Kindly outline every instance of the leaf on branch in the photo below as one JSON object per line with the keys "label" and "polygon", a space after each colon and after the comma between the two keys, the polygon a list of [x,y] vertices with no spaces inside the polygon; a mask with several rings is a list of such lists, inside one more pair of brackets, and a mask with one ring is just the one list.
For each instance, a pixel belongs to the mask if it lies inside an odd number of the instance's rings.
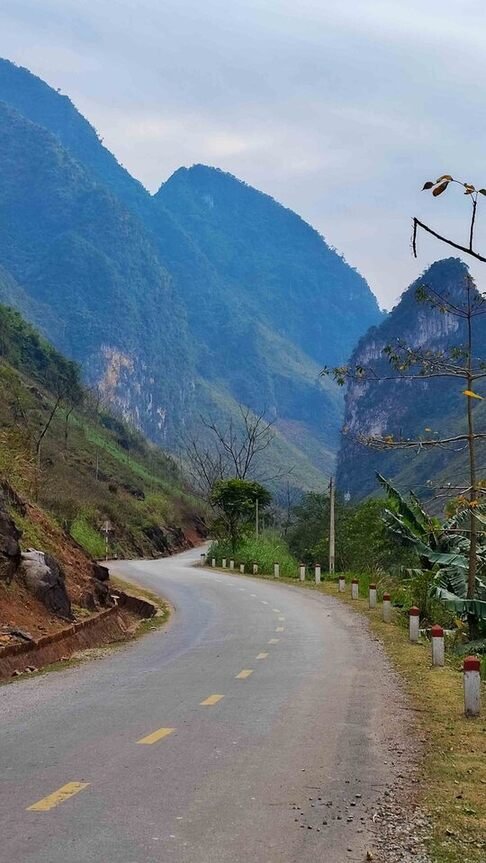
{"label": "leaf on branch", "polygon": [[434,184],[432,181],[426,181],[422,189],[423,190],[428,190],[432,188],[433,188]]}
{"label": "leaf on branch", "polygon": [[486,189],[483,188],[478,190],[479,192],[479,194],[486,195]]}
{"label": "leaf on branch", "polygon": [[450,175],[443,175],[436,180],[436,184],[439,183],[440,183],[445,180],[449,182],[453,180],[453,177]]}
{"label": "leaf on branch", "polygon": [[479,400],[483,400],[483,397],[477,394],[471,390],[465,389],[463,392],[463,394],[470,398],[473,398]]}
{"label": "leaf on branch", "polygon": [[444,192],[447,188],[450,182],[447,181],[443,182],[435,188],[434,188],[432,193],[434,197],[438,196]]}

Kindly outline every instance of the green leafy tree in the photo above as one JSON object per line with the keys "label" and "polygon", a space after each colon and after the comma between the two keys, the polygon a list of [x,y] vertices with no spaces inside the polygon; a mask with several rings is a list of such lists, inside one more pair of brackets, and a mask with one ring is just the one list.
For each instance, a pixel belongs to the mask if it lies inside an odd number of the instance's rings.
{"label": "green leafy tree", "polygon": [[[367,500],[355,506],[346,505],[338,495],[335,506],[336,530],[336,564],[338,571],[373,572],[399,565],[413,565],[413,555],[387,531],[383,521],[383,516],[386,504],[382,499]],[[293,554],[308,565],[319,562],[326,568],[329,555],[329,496],[312,492],[305,495],[300,504],[293,509],[294,522],[288,533],[289,546]]]}
{"label": "green leafy tree", "polygon": [[234,553],[245,531],[252,524],[257,500],[261,512],[271,503],[271,496],[267,489],[257,482],[240,479],[230,479],[228,480],[219,480],[214,484],[211,494],[211,503],[218,509],[218,515],[213,525],[215,532],[229,541]]}

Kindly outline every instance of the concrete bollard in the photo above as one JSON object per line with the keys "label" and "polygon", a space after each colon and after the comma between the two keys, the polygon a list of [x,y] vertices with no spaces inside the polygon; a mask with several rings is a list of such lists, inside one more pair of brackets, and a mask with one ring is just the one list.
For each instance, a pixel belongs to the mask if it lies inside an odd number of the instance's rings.
{"label": "concrete bollard", "polygon": [[415,605],[409,609],[409,636],[410,642],[414,643],[418,643],[419,634],[420,610]]}
{"label": "concrete bollard", "polygon": [[258,565],[256,561],[254,561],[252,566],[252,570],[253,574],[254,575],[258,574]]}
{"label": "concrete bollard", "polygon": [[205,553],[201,553],[200,557],[201,565],[204,566],[206,562],[206,555]]}
{"label": "concrete bollard", "polygon": [[246,564],[242,563],[240,565],[240,573],[244,574],[245,570],[245,565]]}
{"label": "concrete bollard", "polygon": [[224,558],[222,560],[222,568],[226,568],[227,566],[227,560],[228,559]]}
{"label": "concrete bollard", "polygon": [[346,584],[344,576],[339,576],[338,584],[338,588],[339,592],[344,592]]}
{"label": "concrete bollard", "polygon": [[431,629],[432,662],[432,666],[437,666],[442,667],[445,663],[445,656],[444,633],[443,628],[439,625],[433,625]]}
{"label": "concrete bollard", "polygon": [[391,597],[389,593],[385,593],[383,596],[383,621],[387,623],[391,623],[392,616],[391,601]]}
{"label": "concrete bollard", "polygon": [[229,566],[230,570],[234,570],[234,559],[230,559],[229,564]]}
{"label": "concrete bollard", "polygon": [[306,567],[304,563],[299,564],[299,573],[300,581],[304,582],[305,581],[306,573]]}
{"label": "concrete bollard", "polygon": [[359,583],[357,579],[353,579],[351,583],[351,596],[353,600],[358,599],[359,593]]}
{"label": "concrete bollard", "polygon": [[275,578],[279,578],[280,576],[280,567],[278,562],[274,562],[274,576]]}
{"label": "concrete bollard", "polygon": [[316,563],[315,566],[315,582],[316,584],[320,584],[321,580],[321,568],[320,564]]}
{"label": "concrete bollard", "polygon": [[213,557],[211,561],[211,565],[214,569],[216,566],[216,559],[214,558]]}
{"label": "concrete bollard", "polygon": [[474,656],[469,656],[464,659],[463,667],[464,687],[464,708],[465,716],[470,717],[476,717],[480,715],[480,692],[481,688],[480,673],[480,659]]}
{"label": "concrete bollard", "polygon": [[377,591],[376,584],[373,583],[369,585],[369,608],[371,609],[376,608],[377,602]]}

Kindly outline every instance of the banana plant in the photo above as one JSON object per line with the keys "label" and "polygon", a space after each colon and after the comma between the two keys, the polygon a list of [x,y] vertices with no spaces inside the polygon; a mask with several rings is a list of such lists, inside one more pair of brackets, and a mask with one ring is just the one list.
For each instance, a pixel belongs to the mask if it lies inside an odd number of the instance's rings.
{"label": "banana plant", "polygon": [[478,537],[478,572],[474,599],[467,599],[467,585],[469,538],[467,530],[470,516],[469,510],[458,511],[453,517],[443,522],[425,512],[417,497],[411,492],[406,500],[379,472],[376,477],[386,491],[389,506],[385,509],[383,518],[386,526],[400,541],[413,548],[419,559],[421,572],[433,573],[432,594],[461,617],[471,615],[486,625],[486,511],[484,507],[478,507],[474,514],[479,526]]}

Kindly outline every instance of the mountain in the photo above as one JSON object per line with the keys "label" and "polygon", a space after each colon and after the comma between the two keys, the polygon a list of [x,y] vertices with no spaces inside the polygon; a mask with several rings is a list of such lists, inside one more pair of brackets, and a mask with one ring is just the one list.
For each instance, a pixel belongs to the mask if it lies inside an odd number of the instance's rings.
{"label": "mountain", "polygon": [[[345,399],[344,431],[338,456],[337,483],[342,493],[349,492],[355,501],[377,491],[376,470],[404,490],[413,489],[420,497],[431,498],[437,494],[435,490],[450,483],[452,487],[467,484],[467,454],[463,446],[406,451],[378,451],[359,444],[357,438],[368,435],[415,439],[447,436],[464,432],[466,426],[464,384],[461,379],[393,380],[368,380],[362,383],[354,381],[348,384]],[[417,300],[416,293],[419,286],[426,285],[429,293],[435,291],[452,299],[460,297],[463,304],[464,295],[460,293],[468,274],[467,266],[458,259],[450,258],[435,263],[406,290],[398,304],[378,327],[374,327],[360,340],[350,360],[350,365],[372,368],[379,378],[397,375],[382,352],[385,347],[401,341],[411,346],[437,352],[466,344],[465,322]],[[486,325],[483,316],[474,319],[474,351],[484,357],[486,349]],[[476,422],[481,423],[486,414],[482,401],[474,406]],[[444,501],[444,490],[438,493],[440,507]],[[483,446],[478,446],[480,466]]]}
{"label": "mountain", "polygon": [[293,484],[317,488],[334,465],[342,413],[342,395],[318,375],[322,366],[344,361],[358,338],[382,317],[366,281],[326,244],[322,237],[294,213],[226,173],[200,165],[178,171],[152,196],[120,165],[70,100],[24,69],[0,60],[0,176],[0,221],[9,228],[0,236],[0,297],[22,309],[63,352],[81,363],[88,382],[99,386],[106,397],[149,436],[176,449],[186,434],[199,435],[198,415],[237,418],[239,402],[274,419],[277,438],[272,457],[278,471],[293,464]]}

